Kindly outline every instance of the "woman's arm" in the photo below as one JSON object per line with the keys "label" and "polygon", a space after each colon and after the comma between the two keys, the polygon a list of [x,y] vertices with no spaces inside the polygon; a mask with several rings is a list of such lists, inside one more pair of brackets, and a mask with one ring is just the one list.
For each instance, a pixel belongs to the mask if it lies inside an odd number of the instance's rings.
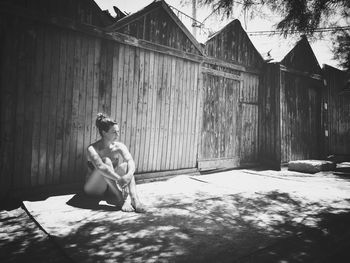
{"label": "woman's arm", "polygon": [[91,144],[87,149],[87,152],[88,158],[94,166],[97,169],[105,176],[110,179],[119,181],[121,178],[114,170],[112,166],[110,166],[103,162],[101,158],[95,149]]}
{"label": "woman's arm", "polygon": [[128,149],[124,144],[120,143],[118,146],[120,152],[125,162],[127,163],[128,167],[127,172],[123,177],[128,179],[129,182],[135,171],[136,167],[135,168],[135,163],[133,159],[131,154]]}

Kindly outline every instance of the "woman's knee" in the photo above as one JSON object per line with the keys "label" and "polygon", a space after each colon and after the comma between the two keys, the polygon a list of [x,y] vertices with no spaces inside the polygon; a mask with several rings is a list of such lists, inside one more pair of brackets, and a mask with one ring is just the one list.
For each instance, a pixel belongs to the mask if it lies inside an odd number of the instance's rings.
{"label": "woman's knee", "polygon": [[125,162],[121,163],[116,169],[116,172],[121,176],[125,175],[127,173],[128,169],[128,164]]}
{"label": "woman's knee", "polygon": [[86,194],[91,195],[102,195],[105,191],[107,188],[107,184],[103,177],[96,171],[94,171],[88,178],[84,185],[83,189]]}
{"label": "woman's knee", "polygon": [[101,184],[99,185],[85,184],[83,189],[85,194],[93,196],[102,196],[105,192],[107,189],[107,184],[105,185]]}
{"label": "woman's knee", "polygon": [[92,192],[92,188],[91,183],[90,185],[87,181],[84,185],[83,189],[85,194],[89,194],[88,195],[92,194],[93,190]]}

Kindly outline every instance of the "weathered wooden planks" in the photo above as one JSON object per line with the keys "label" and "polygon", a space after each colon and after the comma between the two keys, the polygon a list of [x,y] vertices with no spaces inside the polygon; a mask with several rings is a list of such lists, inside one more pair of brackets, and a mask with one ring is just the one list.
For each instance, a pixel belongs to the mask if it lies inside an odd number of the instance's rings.
{"label": "weathered wooden planks", "polygon": [[264,70],[263,76],[261,79],[262,84],[259,93],[259,160],[265,165],[269,167],[276,168],[280,167],[281,150],[280,141],[281,136],[280,123],[280,91],[279,87],[280,83],[280,73],[279,65],[273,64],[268,64]]}
{"label": "weathered wooden planks", "polygon": [[19,59],[13,65],[16,69],[14,77],[16,78],[14,89],[15,95],[18,98],[14,105],[15,109],[15,116],[14,123],[15,121],[14,132],[14,160],[13,167],[14,171],[13,184],[21,186],[22,188],[25,182],[24,169],[23,171],[24,165],[18,165],[20,164],[24,164],[25,157],[22,152],[24,151],[23,145],[25,141],[24,132],[26,129],[24,125],[25,116],[25,105],[26,97],[24,96],[25,92],[29,87],[26,87],[27,82],[26,77],[26,68],[27,64],[25,50],[26,52],[26,48],[24,42],[26,39],[26,35],[24,31],[20,29],[21,27],[21,21],[17,21],[20,22],[16,24],[15,32],[17,39],[17,50]]}
{"label": "weathered wooden planks", "polygon": [[[2,182],[1,191],[7,191],[2,194],[4,195],[10,191],[13,186],[14,166],[15,165],[14,160],[15,133],[16,101],[16,73],[17,71],[16,62],[11,59],[16,56],[19,47],[19,43],[18,39],[16,40],[18,29],[16,26],[19,22],[15,20],[11,25],[5,21],[6,17],[5,15],[1,20],[1,24],[2,36],[4,36],[4,41],[1,45],[3,49],[1,52],[1,93],[2,91],[1,100],[1,172],[1,184]],[[11,30],[5,30],[9,28]]]}
{"label": "weathered wooden planks", "polygon": [[159,44],[163,46],[168,46],[176,49],[195,54],[201,54],[201,49],[198,43],[195,41],[193,36],[189,33],[187,29],[170,9],[165,2],[154,2],[142,10],[136,13],[130,15],[126,18],[117,22],[108,28],[110,31],[123,33],[129,35],[155,43]]}
{"label": "weathered wooden planks", "polygon": [[203,85],[204,89],[203,100],[203,118],[201,132],[202,135],[200,145],[198,165],[200,169],[218,168],[231,166],[232,167],[238,167],[240,156],[241,155],[239,142],[237,138],[241,128],[240,125],[241,122],[239,112],[239,91],[240,83],[235,80],[224,78],[221,75],[217,76],[210,74],[203,73]]}
{"label": "weathered wooden planks", "polygon": [[205,46],[208,56],[214,57],[222,60],[228,62],[233,62],[237,64],[246,66],[258,69],[263,64],[263,60],[261,56],[254,46],[251,42],[248,36],[242,27],[239,21],[236,19],[227,25],[207,41]]}
{"label": "weathered wooden planks", "polygon": [[[349,136],[350,128],[350,93],[348,90],[346,72],[337,69],[327,65],[323,66],[323,71],[325,78],[325,85],[326,83],[325,94],[323,104],[323,109],[325,118],[324,121],[324,127],[328,132],[328,136],[323,135],[325,139],[326,153],[327,155],[336,154],[342,155],[350,154],[350,134]],[[327,107],[324,106],[326,102]]]}
{"label": "weathered wooden planks", "polygon": [[[15,157],[20,162],[27,162],[31,174],[27,176],[19,171],[23,168],[17,167],[16,177],[10,177],[10,181],[17,180],[14,187],[42,186],[75,184],[83,181],[86,170],[85,157],[86,147],[92,142],[100,138],[94,124],[97,112],[103,112],[117,119],[120,124],[121,139],[129,148],[135,160],[138,173],[185,169],[197,167],[198,149],[203,149],[202,161],[208,162],[209,166],[223,159],[222,165],[238,165],[243,155],[240,144],[244,142],[247,148],[247,154],[255,160],[256,146],[257,96],[258,78],[241,74],[246,68],[238,65],[223,69],[228,61],[209,68],[204,75],[199,62],[204,58],[197,55],[187,56],[183,51],[180,55],[165,47],[160,47],[144,42],[136,42],[127,37],[122,41],[104,36],[92,32],[88,34],[62,25],[58,27],[36,21],[36,28],[23,28],[36,36],[35,41],[28,46],[28,51],[33,50],[33,58],[22,68],[18,65],[22,62],[15,49],[10,52],[15,59],[15,67],[10,70],[10,76],[3,77],[16,85],[16,94],[11,94],[10,101],[14,102],[16,121],[12,125],[23,127],[22,120],[30,122],[30,111],[33,121],[30,130],[16,131],[21,140],[13,141],[5,147],[10,155],[1,159],[12,158],[14,151],[20,154],[23,148],[30,156],[19,155]],[[21,84],[28,81],[32,83],[33,95],[33,103],[29,103],[24,99],[30,90],[23,89]],[[168,40],[165,33],[153,28],[150,33],[165,46]],[[242,118],[249,119],[256,126],[242,133]],[[182,44],[176,40],[183,38],[179,32],[171,32],[169,37],[179,49]],[[1,115],[3,120],[10,120],[11,109]],[[11,126],[1,133],[3,138],[15,126]],[[187,41],[185,52],[192,52],[191,43]],[[155,24],[164,29],[172,26],[158,22]],[[27,135],[30,141],[25,147],[22,143]],[[20,45],[25,45],[21,38],[16,38]],[[202,128],[208,129],[201,139]],[[17,81],[14,77],[18,70],[20,77]],[[229,59],[229,53],[225,50],[225,58]],[[16,165],[12,159],[11,170]],[[17,37],[13,34],[9,42]],[[238,60],[246,59],[244,54]],[[130,28],[140,34],[138,29]],[[213,110],[213,115],[207,110]]]}
{"label": "weathered wooden planks", "polygon": [[310,159],[320,158],[321,148],[319,141],[321,130],[321,101],[322,83],[318,81],[303,76],[299,76],[286,72],[282,72],[281,99],[281,162],[283,163],[291,160]]}
{"label": "weathered wooden planks", "polygon": [[74,64],[75,40],[74,35],[70,32],[66,32],[65,36],[67,43],[66,59],[67,59],[65,79],[65,87],[62,86],[59,88],[64,89],[65,98],[63,106],[64,110],[64,117],[63,126],[64,131],[63,136],[62,159],[61,164],[60,179],[60,183],[65,183],[69,182],[71,174],[73,173],[71,166],[69,166],[70,160],[71,158],[75,158],[70,154],[70,147],[73,142],[71,137],[72,115],[72,102],[74,86]]}
{"label": "weathered wooden planks", "polygon": [[241,162],[242,164],[253,163],[258,163],[258,126],[259,108],[258,93],[260,80],[258,75],[243,73],[242,79],[243,79],[240,91],[241,117],[241,123],[240,146]]}
{"label": "weathered wooden planks", "polygon": [[281,69],[279,64],[271,64],[265,69],[264,76],[264,87],[261,91],[260,96],[261,105],[260,110],[260,146],[260,155],[266,163],[276,167],[291,160],[297,160],[321,157],[322,150],[321,139],[321,101],[322,83],[318,80],[305,75]]}

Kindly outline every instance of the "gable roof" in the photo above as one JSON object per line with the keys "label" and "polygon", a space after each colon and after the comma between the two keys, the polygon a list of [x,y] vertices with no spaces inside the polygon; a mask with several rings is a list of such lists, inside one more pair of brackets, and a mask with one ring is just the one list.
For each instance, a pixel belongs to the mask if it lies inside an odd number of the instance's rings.
{"label": "gable roof", "polygon": [[212,56],[221,59],[232,61],[249,66],[258,67],[262,65],[264,62],[262,55],[258,51],[250,39],[248,35],[241,25],[240,21],[238,19],[234,19],[229,23],[221,29],[209,37],[205,44],[206,50],[209,56]]}
{"label": "gable roof", "polygon": [[219,30],[208,36],[208,38],[205,43],[206,43],[217,36],[221,34],[222,34],[223,31],[227,30],[227,28],[233,25],[241,25],[239,20],[237,19],[235,19],[225,25]]}
{"label": "gable roof", "polygon": [[303,71],[312,73],[321,74],[321,68],[313,51],[308,41],[306,36],[303,35],[299,41],[296,44],[293,49],[288,52],[280,62],[282,64],[285,66],[295,69]]}
{"label": "gable roof", "polygon": [[330,65],[324,64],[322,70],[324,78],[328,81],[330,80],[328,79],[333,79],[332,83],[327,85],[328,88],[336,90],[338,92],[347,93],[345,94],[350,94],[350,72],[336,68]]}
{"label": "gable roof", "polygon": [[142,17],[143,17],[159,8],[160,8],[167,14],[171,21],[173,21],[180,29],[189,40],[196,49],[198,50],[199,54],[203,55],[204,53],[200,44],[199,43],[175,14],[164,0],[157,0],[140,10],[125,17],[121,19],[115,23],[107,27],[106,30],[110,32],[118,31],[125,26],[134,22]]}

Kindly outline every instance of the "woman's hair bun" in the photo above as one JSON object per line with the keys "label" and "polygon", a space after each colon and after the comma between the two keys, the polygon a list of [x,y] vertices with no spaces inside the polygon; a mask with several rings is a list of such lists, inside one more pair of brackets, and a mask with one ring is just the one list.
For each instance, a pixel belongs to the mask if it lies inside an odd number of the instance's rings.
{"label": "woman's hair bun", "polygon": [[108,131],[110,127],[116,124],[118,124],[117,122],[106,115],[102,113],[98,113],[97,115],[96,122],[95,124],[99,131],[102,136],[102,131]]}
{"label": "woman's hair bun", "polygon": [[107,117],[102,113],[98,113],[97,116],[97,118],[101,120]]}

